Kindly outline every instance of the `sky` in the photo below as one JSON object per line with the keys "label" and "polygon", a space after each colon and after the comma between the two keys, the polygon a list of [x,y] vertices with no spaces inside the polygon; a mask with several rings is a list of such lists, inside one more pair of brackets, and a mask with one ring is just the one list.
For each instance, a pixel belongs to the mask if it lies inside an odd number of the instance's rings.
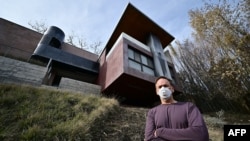
{"label": "sky", "polygon": [[31,26],[27,23],[36,23],[34,22],[44,23],[48,26],[56,26],[63,30],[66,36],[69,35],[76,35],[90,43],[100,41],[104,47],[105,46],[122,15],[128,3],[130,3],[169,33],[177,40],[182,41],[191,36],[191,32],[192,30],[189,24],[189,18],[188,11],[200,8],[204,4],[202,0],[0,0],[1,5],[0,12],[0,17],[7,20],[28,28],[31,29]]}

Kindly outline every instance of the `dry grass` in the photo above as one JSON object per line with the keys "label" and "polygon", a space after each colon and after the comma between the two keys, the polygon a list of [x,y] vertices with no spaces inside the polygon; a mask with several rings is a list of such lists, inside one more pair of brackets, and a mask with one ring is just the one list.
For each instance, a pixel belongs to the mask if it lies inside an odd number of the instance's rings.
{"label": "dry grass", "polygon": [[[76,140],[99,141],[143,141],[144,137],[144,131],[146,118],[146,114],[149,109],[132,107],[119,106],[118,102],[114,99],[110,99],[98,96],[52,90],[44,89],[46,88],[37,88],[29,86],[3,85],[0,85],[0,107],[1,105],[0,114],[0,140],[6,141],[11,140]],[[208,115],[204,115],[209,131],[211,141],[223,141],[223,125],[226,124],[225,119],[226,114],[219,117]]]}
{"label": "dry grass", "polygon": [[[120,109],[114,116],[110,117],[110,120],[107,120],[105,124],[106,126],[105,132],[104,135],[106,136],[102,136],[102,141],[115,141],[119,140],[124,141],[143,141],[144,137],[144,131],[146,118],[146,114],[149,109],[142,108],[128,107],[122,107],[118,108]],[[220,120],[220,119],[204,115],[205,120],[208,126],[210,141],[223,141],[223,124],[226,123]]]}
{"label": "dry grass", "polygon": [[[42,88],[37,88],[29,86],[7,85],[0,85],[0,107],[1,105],[0,114],[0,140],[91,140],[95,138],[93,131],[98,127],[102,130],[103,126],[95,123],[103,119],[118,107],[118,102],[114,99],[109,99],[92,95],[74,94],[67,92],[53,90],[49,90]],[[99,133],[100,130],[94,134]]]}
{"label": "dry grass", "polygon": [[222,129],[210,129],[208,130],[209,132],[210,140],[213,141],[223,141],[224,139],[223,138],[224,134]]}

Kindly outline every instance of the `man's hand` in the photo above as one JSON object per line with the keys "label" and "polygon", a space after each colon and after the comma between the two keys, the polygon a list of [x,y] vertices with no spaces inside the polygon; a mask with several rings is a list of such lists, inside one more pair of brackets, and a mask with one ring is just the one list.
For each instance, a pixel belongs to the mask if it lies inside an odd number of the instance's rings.
{"label": "man's hand", "polygon": [[155,129],[154,136],[157,137],[157,134]]}

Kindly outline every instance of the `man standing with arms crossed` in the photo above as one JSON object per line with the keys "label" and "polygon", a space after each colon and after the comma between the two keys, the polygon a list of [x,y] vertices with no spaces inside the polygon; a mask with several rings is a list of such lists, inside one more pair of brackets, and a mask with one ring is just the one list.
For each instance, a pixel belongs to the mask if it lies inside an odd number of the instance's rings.
{"label": "man standing with arms crossed", "polygon": [[207,128],[202,115],[197,107],[193,103],[189,102],[179,102],[174,99],[172,93],[174,92],[174,88],[169,79],[164,76],[161,76],[156,79],[155,83],[156,91],[157,95],[159,95],[161,102],[161,104],[149,110],[147,114],[146,124],[145,131],[145,141],[178,141],[182,140],[189,141],[209,141],[209,136]]}

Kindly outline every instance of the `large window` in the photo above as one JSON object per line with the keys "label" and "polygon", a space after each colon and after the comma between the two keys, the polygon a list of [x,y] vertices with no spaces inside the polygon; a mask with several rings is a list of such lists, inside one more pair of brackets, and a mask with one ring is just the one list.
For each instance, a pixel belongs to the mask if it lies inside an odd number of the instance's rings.
{"label": "large window", "polygon": [[153,59],[148,56],[141,53],[140,52],[133,49],[132,50],[130,46],[128,49],[129,62],[129,66],[136,69],[149,74],[151,75],[155,75],[154,68]]}

